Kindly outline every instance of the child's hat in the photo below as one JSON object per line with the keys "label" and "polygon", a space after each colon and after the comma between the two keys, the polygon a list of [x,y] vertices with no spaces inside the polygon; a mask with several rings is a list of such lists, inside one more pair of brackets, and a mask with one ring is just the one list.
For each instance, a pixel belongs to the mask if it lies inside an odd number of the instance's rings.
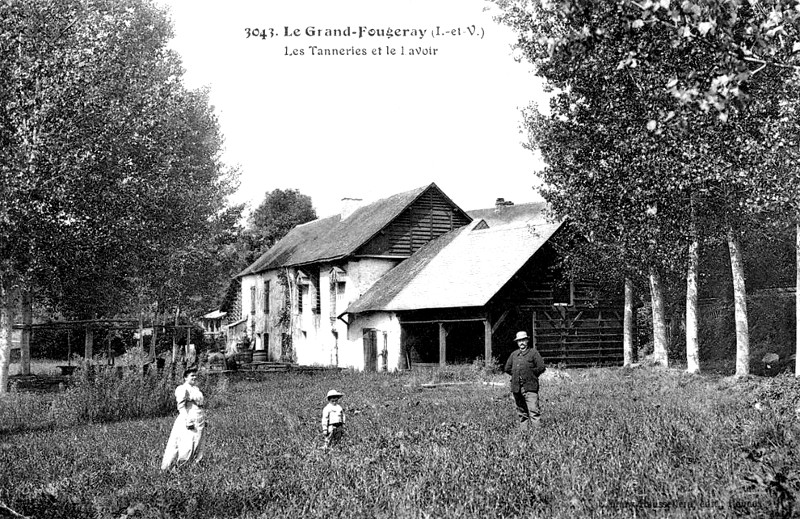
{"label": "child's hat", "polygon": [[335,390],[330,390],[327,394],[326,398],[329,399],[333,397],[339,397],[343,396],[342,394]]}

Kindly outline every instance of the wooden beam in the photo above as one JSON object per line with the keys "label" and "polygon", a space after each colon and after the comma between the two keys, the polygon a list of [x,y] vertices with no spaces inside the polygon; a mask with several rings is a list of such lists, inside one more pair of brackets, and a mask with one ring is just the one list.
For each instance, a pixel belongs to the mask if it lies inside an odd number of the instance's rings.
{"label": "wooden beam", "polygon": [[432,324],[447,323],[470,322],[481,322],[485,320],[485,318],[464,318],[462,319],[443,319],[421,320],[414,320],[408,321],[404,320],[400,321],[401,325],[414,324]]}
{"label": "wooden beam", "polygon": [[[502,313],[502,314],[492,327],[491,331],[494,333],[501,323],[505,320],[508,315],[511,309],[507,309],[506,311]],[[487,318],[487,322],[489,320],[488,316]]]}
{"label": "wooden beam", "polygon": [[485,350],[484,355],[484,362],[487,367],[491,365],[493,357],[492,350],[492,335],[494,328],[491,323],[490,318],[489,320],[488,316],[484,322],[484,336],[485,334],[484,346]]}
{"label": "wooden beam", "polygon": [[110,333],[107,333],[107,348],[106,346],[107,354],[107,364],[111,366],[114,365],[114,358],[111,346],[111,340],[112,338]]}
{"label": "wooden beam", "polygon": [[536,323],[537,315],[536,311],[532,311],[532,331],[531,344],[532,348],[536,348],[537,344],[537,330]]}
{"label": "wooden beam", "polygon": [[144,326],[144,317],[140,311],[138,322],[138,348],[141,353],[144,354],[144,336],[143,332]]}
{"label": "wooden beam", "polygon": [[443,367],[446,365],[446,333],[443,322],[439,322],[439,365]]}
{"label": "wooden beam", "polygon": [[86,325],[85,332],[84,357],[86,362],[91,363],[92,359],[93,351],[93,329]]}

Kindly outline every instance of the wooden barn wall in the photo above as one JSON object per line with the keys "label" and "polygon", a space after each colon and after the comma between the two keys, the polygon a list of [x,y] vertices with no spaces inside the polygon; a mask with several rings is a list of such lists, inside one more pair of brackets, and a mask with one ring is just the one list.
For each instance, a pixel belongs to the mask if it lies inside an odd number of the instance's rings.
{"label": "wooden barn wall", "polygon": [[438,189],[431,188],[426,191],[410,206],[397,217],[393,222],[357,251],[356,255],[386,255],[409,256],[433,239],[469,223],[469,219],[459,211],[455,207]]}
{"label": "wooden barn wall", "polygon": [[535,333],[536,347],[548,364],[561,364],[571,367],[581,367],[595,365],[621,365],[623,360],[623,294],[601,294],[596,283],[578,280],[574,281],[573,306],[554,305],[553,292],[555,277],[551,266],[555,263],[556,255],[551,247],[545,245],[490,302],[493,323],[505,314],[505,323],[497,327],[493,335],[493,342],[499,346],[494,350],[501,356],[513,345],[513,335],[520,329]]}

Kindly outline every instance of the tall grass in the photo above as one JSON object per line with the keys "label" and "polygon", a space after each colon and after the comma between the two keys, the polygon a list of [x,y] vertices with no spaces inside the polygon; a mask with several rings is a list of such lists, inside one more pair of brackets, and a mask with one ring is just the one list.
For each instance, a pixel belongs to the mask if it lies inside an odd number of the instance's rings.
{"label": "tall grass", "polygon": [[[174,414],[176,410],[174,388],[183,382],[180,367],[159,372],[153,369],[143,372],[142,366],[132,366],[112,367],[83,367],[76,371],[65,391],[53,394],[39,394],[17,393],[0,398],[0,432],[17,432],[46,428],[62,428],[87,423],[110,422],[140,418],[150,418]],[[227,383],[224,379],[209,381],[207,373],[201,372],[198,378],[205,388],[206,397],[211,397]]]}
{"label": "tall grass", "polygon": [[[543,429],[533,434],[519,432],[507,388],[481,383],[421,387],[411,374],[318,373],[309,375],[273,374],[260,381],[241,380],[210,399],[207,458],[203,464],[163,475],[157,467],[174,415],[0,436],[0,499],[17,511],[38,517],[250,518],[297,517],[772,517],[795,513],[800,487],[797,480],[798,422],[793,412],[800,385],[793,377],[773,381],[724,379],[645,370],[599,369],[571,371],[542,383]],[[343,392],[348,422],[341,448],[324,453],[318,422],[326,392],[333,387]],[[469,373],[456,373],[446,379],[470,379]]]}

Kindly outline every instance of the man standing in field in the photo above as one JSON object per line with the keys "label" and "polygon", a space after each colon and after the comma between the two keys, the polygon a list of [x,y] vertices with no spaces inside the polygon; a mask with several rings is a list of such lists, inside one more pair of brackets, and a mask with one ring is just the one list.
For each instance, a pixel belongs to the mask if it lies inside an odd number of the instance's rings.
{"label": "man standing in field", "polygon": [[530,339],[525,331],[521,331],[516,334],[515,341],[519,348],[510,355],[505,365],[505,372],[511,375],[511,390],[519,420],[520,428],[540,427],[539,384],[538,378],[546,369],[542,358],[536,349],[529,346]]}

